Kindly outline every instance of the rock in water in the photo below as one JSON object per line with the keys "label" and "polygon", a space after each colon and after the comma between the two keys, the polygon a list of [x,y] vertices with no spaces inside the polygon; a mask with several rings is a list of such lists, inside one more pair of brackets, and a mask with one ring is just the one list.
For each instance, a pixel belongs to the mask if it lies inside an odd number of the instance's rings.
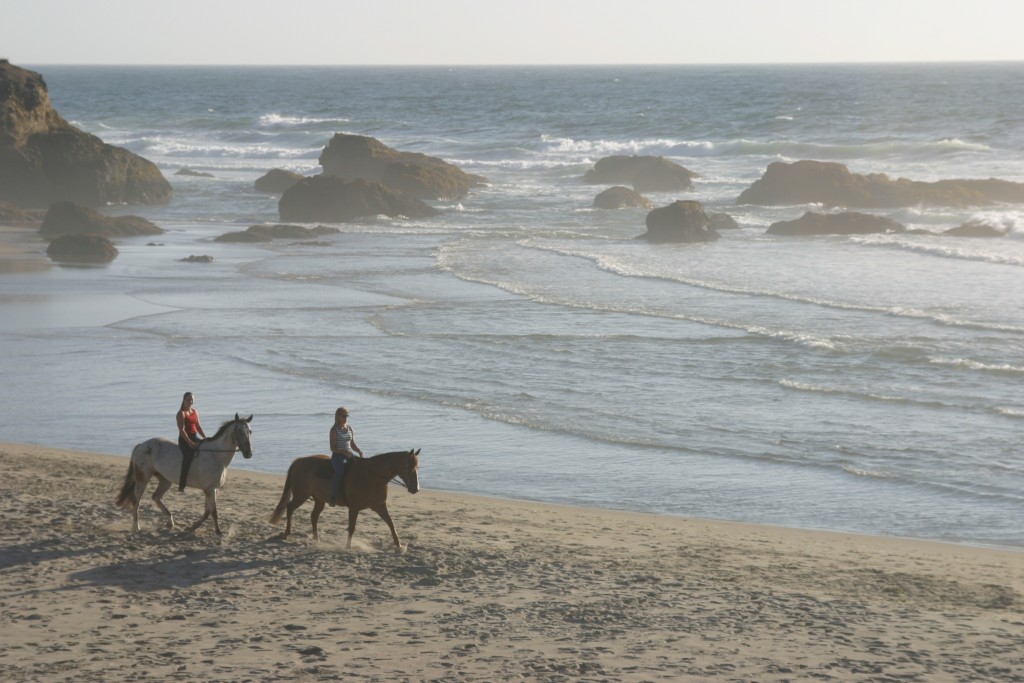
{"label": "rock in water", "polygon": [[51,242],[46,251],[47,255],[53,260],[64,263],[78,263],[85,264],[110,263],[118,254],[118,249],[105,237],[93,234],[69,234],[60,236]]}
{"label": "rock in water", "polygon": [[126,150],[105,143],[97,137],[77,129],[62,118],[52,107],[44,80],[40,74],[12,65],[6,60],[0,60],[0,199],[24,208],[45,208],[55,201],[68,200],[89,206],[101,206],[109,203],[156,204],[168,202],[172,195],[171,185],[153,163]]}
{"label": "rock in water", "polygon": [[413,196],[387,187],[377,182],[370,182],[360,179],[346,181],[334,176],[321,175],[302,180],[284,192],[279,202],[279,212],[282,220],[301,222],[347,222],[355,219],[382,215],[415,219],[436,216],[439,212]]}
{"label": "rock in water", "polygon": [[637,239],[645,239],[651,242],[664,243],[710,242],[720,238],[719,234],[710,226],[711,221],[699,201],[678,200],[669,205],[652,210],[646,216],[647,233],[640,235]]}
{"label": "rock in water", "polygon": [[472,188],[486,184],[488,180],[481,176],[466,173],[454,165],[437,158],[418,153],[398,151],[389,147],[372,137],[346,134],[335,134],[318,158],[326,176],[332,176],[345,180],[359,179],[379,183],[422,200],[444,199],[449,200],[458,200],[467,196]]}
{"label": "rock in water", "polygon": [[113,217],[107,216],[92,208],[65,201],[53,204],[47,212],[40,229],[40,235],[49,238],[69,234],[94,234],[116,236],[129,236],[162,234],[164,230],[146,219],[136,216],[123,216]]}

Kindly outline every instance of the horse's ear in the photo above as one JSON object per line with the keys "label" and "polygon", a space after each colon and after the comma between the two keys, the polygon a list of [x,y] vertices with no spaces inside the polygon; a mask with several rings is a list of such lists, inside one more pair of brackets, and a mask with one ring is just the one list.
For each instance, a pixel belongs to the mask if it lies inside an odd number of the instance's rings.
{"label": "horse's ear", "polygon": [[249,423],[251,422],[253,418],[253,414],[252,414],[245,420],[248,424]]}
{"label": "horse's ear", "polygon": [[235,421],[239,421],[240,419],[239,414],[236,412],[234,419]]}
{"label": "horse's ear", "polygon": [[417,456],[418,456],[421,450],[422,449],[416,449],[414,453],[413,454]]}

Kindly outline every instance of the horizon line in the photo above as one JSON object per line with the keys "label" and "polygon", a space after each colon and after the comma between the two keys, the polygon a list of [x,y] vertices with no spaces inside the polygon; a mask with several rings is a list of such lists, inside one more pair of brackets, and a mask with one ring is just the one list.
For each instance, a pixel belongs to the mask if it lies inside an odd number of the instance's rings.
{"label": "horizon line", "polygon": [[1,56],[0,61],[15,65],[77,67],[101,67],[106,66],[129,67],[192,67],[203,68],[212,67],[295,68],[517,68],[535,67],[547,68],[588,67],[617,68],[626,67],[712,67],[735,66],[749,67],[770,66],[843,66],[866,65],[946,65],[969,64],[1015,64],[1024,63],[1024,59],[919,60],[864,60],[749,62],[740,61],[706,62],[592,62],[536,63],[528,62],[518,63],[506,62],[484,63],[272,63],[224,62],[220,63],[124,62],[16,62]]}

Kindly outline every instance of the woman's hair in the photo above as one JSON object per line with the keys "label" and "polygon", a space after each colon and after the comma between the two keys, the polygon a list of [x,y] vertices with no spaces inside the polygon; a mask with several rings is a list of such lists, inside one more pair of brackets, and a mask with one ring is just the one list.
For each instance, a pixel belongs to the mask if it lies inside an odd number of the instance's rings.
{"label": "woman's hair", "polygon": [[183,409],[185,404],[185,402],[188,398],[193,397],[193,393],[189,391],[190,392],[185,392],[182,398],[181,404],[181,408]]}
{"label": "woman's hair", "polygon": [[346,407],[342,406],[337,409],[335,415],[335,419],[338,420],[343,414],[347,416],[349,411]]}

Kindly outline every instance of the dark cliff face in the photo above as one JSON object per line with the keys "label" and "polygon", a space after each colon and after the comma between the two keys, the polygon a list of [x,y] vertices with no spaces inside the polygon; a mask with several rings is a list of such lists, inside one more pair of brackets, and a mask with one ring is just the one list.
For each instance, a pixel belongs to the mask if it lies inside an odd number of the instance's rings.
{"label": "dark cliff face", "polygon": [[109,203],[156,204],[168,202],[172,195],[171,186],[155,164],[126,150],[106,144],[97,137],[79,130],[63,119],[53,108],[42,76],[0,60],[0,199],[24,208],[44,208],[57,201],[68,200],[91,206],[101,206]]}

